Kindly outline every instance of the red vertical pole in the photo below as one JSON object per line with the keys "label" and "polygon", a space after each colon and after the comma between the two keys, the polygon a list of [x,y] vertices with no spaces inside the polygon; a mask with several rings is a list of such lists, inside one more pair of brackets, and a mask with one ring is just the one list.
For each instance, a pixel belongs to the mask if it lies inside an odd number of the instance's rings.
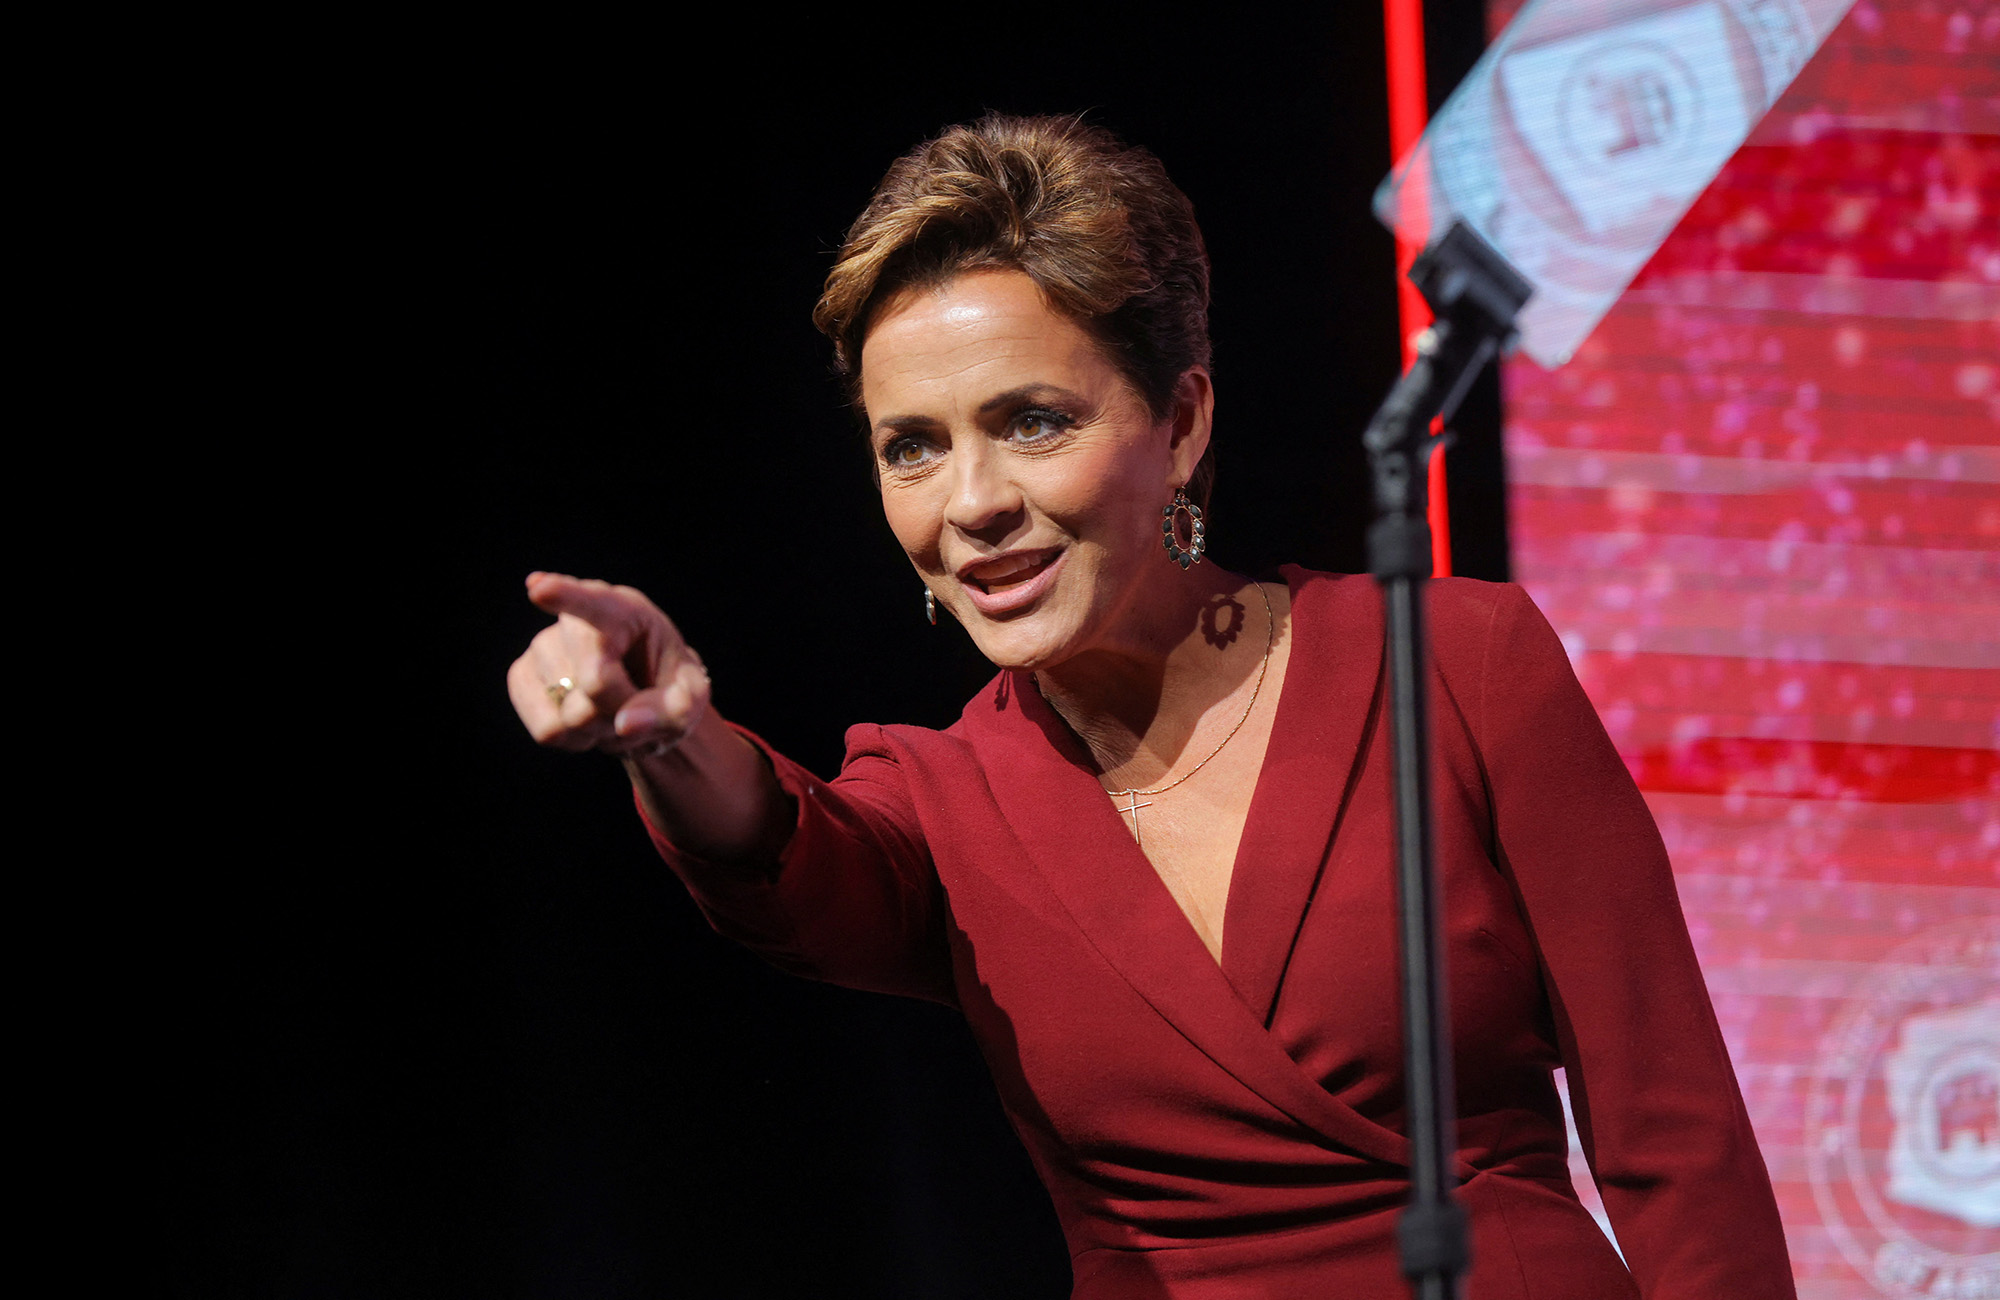
{"label": "red vertical pole", "polygon": [[[1428,100],[1422,0],[1384,0],[1385,30],[1392,160],[1401,160],[1415,145],[1427,124]],[[1408,270],[1423,249],[1397,235],[1397,281],[1403,364],[1406,371],[1414,357],[1414,339],[1432,320],[1428,305],[1408,278]],[[1448,510],[1444,454],[1441,448],[1429,460],[1427,515],[1432,534],[1433,574],[1440,577],[1451,574]]]}

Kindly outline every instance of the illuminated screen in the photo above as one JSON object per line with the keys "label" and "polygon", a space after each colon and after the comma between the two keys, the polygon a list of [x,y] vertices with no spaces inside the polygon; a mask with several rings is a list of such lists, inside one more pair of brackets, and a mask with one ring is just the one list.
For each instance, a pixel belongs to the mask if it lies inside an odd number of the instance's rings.
{"label": "illuminated screen", "polygon": [[[1503,370],[1513,570],[1551,621],[1660,823],[1711,990],[1774,1179],[1803,1298],[2000,1296],[2000,4],[1861,0],[1568,366],[1551,372],[1517,359]],[[1516,5],[1492,5],[1496,29]]]}

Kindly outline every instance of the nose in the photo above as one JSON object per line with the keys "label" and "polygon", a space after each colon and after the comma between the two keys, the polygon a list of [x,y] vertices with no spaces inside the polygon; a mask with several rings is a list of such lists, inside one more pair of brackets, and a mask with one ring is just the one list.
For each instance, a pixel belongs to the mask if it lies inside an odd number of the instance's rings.
{"label": "nose", "polygon": [[962,439],[951,457],[952,491],[946,510],[946,523],[961,533],[988,542],[1001,541],[1019,522],[1024,509],[1024,498],[1011,473],[1005,457],[987,438]]}

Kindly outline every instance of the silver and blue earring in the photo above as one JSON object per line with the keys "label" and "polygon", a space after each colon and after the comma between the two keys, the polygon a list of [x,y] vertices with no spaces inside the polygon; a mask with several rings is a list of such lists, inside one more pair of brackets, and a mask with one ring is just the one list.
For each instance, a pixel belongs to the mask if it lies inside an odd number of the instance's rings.
{"label": "silver and blue earring", "polygon": [[937,621],[936,606],[934,592],[926,586],[924,594],[925,610],[929,623],[935,627]]}
{"label": "silver and blue earring", "polygon": [[[1163,544],[1169,559],[1184,571],[1201,561],[1205,552],[1205,525],[1202,510],[1188,498],[1184,488],[1177,489],[1172,502],[1163,509]],[[1180,546],[1176,515],[1187,514],[1189,545],[1184,549]]]}

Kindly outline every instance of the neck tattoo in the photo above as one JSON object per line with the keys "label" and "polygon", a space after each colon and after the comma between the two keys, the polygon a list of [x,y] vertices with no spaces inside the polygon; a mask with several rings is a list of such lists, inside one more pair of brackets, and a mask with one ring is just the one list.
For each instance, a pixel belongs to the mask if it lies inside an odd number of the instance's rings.
{"label": "neck tattoo", "polygon": [[1181,776],[1161,786],[1150,789],[1125,788],[1105,791],[1114,799],[1128,801],[1116,810],[1122,815],[1130,814],[1135,841],[1142,851],[1144,844],[1139,815],[1139,809],[1152,806],[1151,800],[1140,802],[1142,797],[1160,795],[1185,782],[1221,752],[1247,721],[1253,711],[1266,674],[1275,638],[1275,623],[1267,593],[1260,582],[1257,587],[1267,613],[1267,641],[1252,694],[1242,715],[1230,731],[1212,751]]}

